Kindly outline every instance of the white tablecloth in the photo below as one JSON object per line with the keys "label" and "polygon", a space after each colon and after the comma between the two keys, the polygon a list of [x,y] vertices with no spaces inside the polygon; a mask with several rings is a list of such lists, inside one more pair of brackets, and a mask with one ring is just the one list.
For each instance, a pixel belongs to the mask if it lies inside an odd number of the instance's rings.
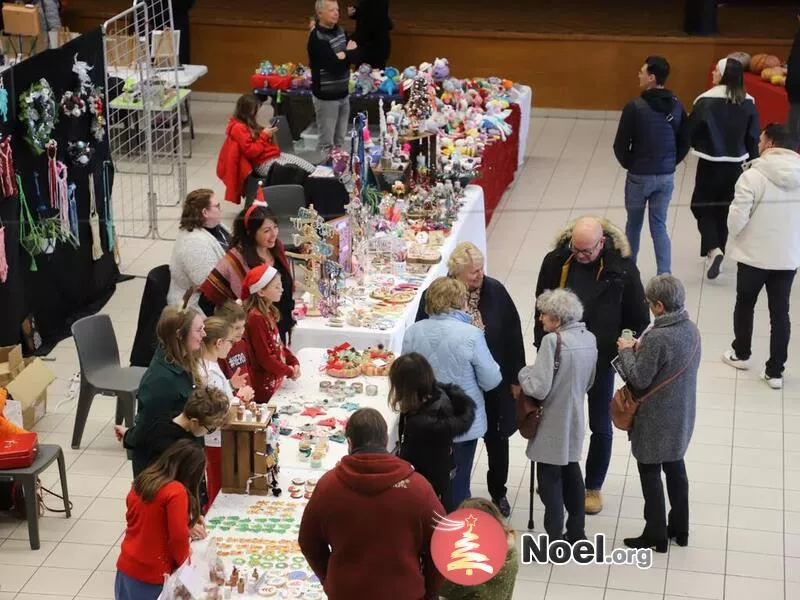
{"label": "white tablecloth", "polygon": [[532,88],[524,85],[517,85],[516,88],[520,92],[520,96],[516,102],[519,104],[521,113],[519,138],[518,166],[521,167],[524,163],[531,117],[531,112],[533,100]]}
{"label": "white tablecloth", "polygon": [[327,326],[327,318],[308,318],[300,320],[293,331],[291,348],[295,351],[310,347],[333,347],[348,341],[358,349],[380,344],[399,355],[401,350],[403,337],[406,329],[415,322],[421,294],[435,278],[446,275],[448,258],[457,244],[463,241],[471,241],[486,255],[486,235],[483,190],[478,186],[467,186],[466,197],[458,219],[441,249],[442,261],[438,264],[431,267],[424,282],[414,300],[409,303],[400,318],[396,320],[393,328],[382,331],[344,325],[338,329]]}
{"label": "white tablecloth", "polygon": [[[281,387],[270,400],[269,405],[278,408],[290,404],[305,408],[312,403],[318,403],[330,396],[319,391],[319,382],[325,380],[332,382],[338,381],[319,370],[326,363],[326,349],[318,347],[301,349],[297,355],[301,365],[301,378],[297,381],[285,380]],[[334,467],[347,453],[347,443],[329,442],[329,450],[323,460],[321,469],[311,469],[310,463],[299,461],[299,440],[281,435],[279,466],[294,469],[298,468],[316,471],[318,476]],[[388,377],[371,377],[361,376],[357,378],[344,380],[347,386],[354,382],[361,382],[366,390],[366,385],[373,384],[378,387],[378,395],[368,397],[364,392],[344,401],[355,405],[359,408],[369,407],[377,409],[383,415],[391,429],[396,417],[389,407],[387,401],[389,389]],[[320,421],[332,417],[345,422],[354,411],[339,407],[324,406],[325,414],[312,417],[297,415],[281,415],[281,426],[291,427],[293,434],[300,432],[303,425],[316,424]]]}
{"label": "white tablecloth", "polygon": [[[208,540],[192,543],[192,563],[197,565],[201,578],[205,573],[206,556],[209,539],[215,539],[219,542],[239,544],[261,540],[291,540],[291,550],[276,560],[251,549],[246,552],[221,557],[225,566],[226,576],[230,576],[233,566],[237,566],[241,572],[252,573],[254,567],[263,574],[266,584],[287,571],[304,572],[304,598],[325,598],[310,569],[301,556],[296,543],[300,521],[307,499],[292,499],[288,489],[296,481],[317,480],[347,454],[347,443],[329,442],[329,449],[320,469],[312,469],[309,462],[300,462],[298,450],[299,441],[283,434],[280,439],[279,473],[278,480],[282,493],[280,497],[219,493],[205,518],[209,531]],[[305,348],[298,352],[302,373],[301,379],[296,382],[287,380],[271,399],[270,404],[279,407],[292,404],[302,407],[330,396],[319,392],[319,380],[337,381],[318,370],[325,362],[326,349],[322,348]],[[386,377],[362,377],[344,381],[348,385],[355,381],[378,386],[378,396],[357,395],[347,401],[362,407],[371,407],[380,411],[391,428],[397,419],[387,405],[389,383]],[[340,408],[325,407],[326,414],[313,417],[281,415],[281,423],[296,432],[304,425],[332,417],[344,420],[353,412]],[[292,514],[291,519],[278,519],[278,512],[288,508]],[[248,593],[241,595],[234,593],[233,597],[248,600],[260,597],[256,594]],[[264,530],[268,523],[286,523],[282,529]],[[276,598],[294,598],[282,586]]]}
{"label": "white tablecloth", "polygon": [[[199,79],[208,73],[208,67],[204,65],[184,65],[177,71],[178,87],[185,88],[190,88]],[[122,79],[132,78],[138,81],[139,77],[139,70],[131,67],[122,67],[112,66],[107,69],[109,76],[118,77]],[[157,68],[156,73],[169,84],[173,82],[173,69],[158,70]]]}

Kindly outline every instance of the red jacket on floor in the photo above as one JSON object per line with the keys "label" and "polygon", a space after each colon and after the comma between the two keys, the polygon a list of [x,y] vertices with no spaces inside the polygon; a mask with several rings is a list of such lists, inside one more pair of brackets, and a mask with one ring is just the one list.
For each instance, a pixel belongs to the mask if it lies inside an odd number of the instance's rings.
{"label": "red jacket on floor", "polygon": [[189,497],[186,489],[180,482],[172,481],[161,488],[151,503],[145,503],[132,487],[126,498],[127,511],[126,515],[127,527],[117,563],[117,569],[127,576],[142,582],[160,585],[164,583],[164,574],[170,574],[183,564],[190,554],[189,530]]}
{"label": "red jacket on floor", "polygon": [[255,140],[248,126],[232,117],[226,129],[226,138],[221,148],[217,165],[217,176],[225,186],[225,200],[238,204],[244,195],[246,180],[256,166],[280,155],[280,148],[263,131]]}
{"label": "red jacket on floor", "polygon": [[248,313],[245,334],[248,344],[250,363],[250,374],[251,386],[255,393],[255,401],[263,403],[269,400],[282,383],[285,377],[290,377],[293,373],[292,367],[299,364],[298,360],[284,344],[280,337],[280,333],[276,322],[273,317],[264,315],[255,308]]}
{"label": "red jacket on floor", "polygon": [[303,514],[299,536],[299,545],[307,561],[322,583],[329,600],[352,600],[356,598],[376,598],[398,600],[437,599],[442,580],[429,554],[435,514],[446,515],[430,484],[405,461],[387,453],[359,453],[344,457],[335,469],[322,476]]}

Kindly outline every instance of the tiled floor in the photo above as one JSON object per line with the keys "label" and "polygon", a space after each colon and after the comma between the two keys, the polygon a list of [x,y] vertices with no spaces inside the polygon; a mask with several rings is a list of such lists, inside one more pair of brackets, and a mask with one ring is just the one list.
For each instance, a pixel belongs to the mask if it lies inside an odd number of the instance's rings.
{"label": "tiled floor", "polygon": [[[771,391],[757,380],[757,371],[737,373],[718,361],[730,341],[735,279],[730,265],[716,283],[703,282],[696,230],[688,206],[693,184],[694,160],[677,172],[675,194],[670,212],[674,271],[686,284],[689,309],[703,332],[703,358],[699,384],[697,426],[687,459],[691,490],[691,544],[688,548],[670,547],[669,555],[657,555],[653,568],[644,572],[633,567],[521,566],[514,598],[522,600],[648,600],[688,598],[715,600],[792,600],[800,598],[800,377],[797,372],[800,336],[793,339],[784,391]],[[69,400],[70,377],[78,370],[73,343],[67,339],[54,350],[55,362],[50,364],[59,377],[50,390],[49,413],[38,425],[42,441],[61,444],[67,456],[70,492],[75,505],[72,519],[49,515],[41,520],[42,549],[29,550],[26,524],[0,519],[0,600],[50,600],[113,598],[114,567],[124,526],[124,498],[130,482],[130,467],[112,435],[113,402],[96,399],[80,452],[69,448],[75,403]],[[541,259],[559,228],[571,218],[584,213],[601,214],[624,226],[623,177],[610,149],[616,126],[614,115],[602,115],[608,120],[581,118],[562,112],[556,117],[534,112],[526,164],[489,228],[489,272],[506,283],[517,304],[526,327],[526,342],[532,360],[532,293]],[[587,518],[587,533],[603,532],[621,544],[621,538],[641,533],[643,506],[636,467],[624,435],[616,435],[611,470],[604,489],[606,506],[602,514]],[[189,166],[189,188],[210,187],[222,191],[214,175],[216,155],[231,104],[194,102],[198,136]],[[123,357],[130,352],[144,280],[140,278],[121,284],[105,311],[112,315]],[[511,460],[509,497],[514,503],[512,526],[523,532],[527,524],[528,472],[522,439],[514,438]],[[151,267],[168,261],[171,242],[123,239],[123,272],[144,276]],[[754,355],[759,362],[766,359],[768,322],[764,301],[759,306]],[[655,273],[651,239],[645,232],[640,266],[645,279]],[[476,462],[473,495],[485,495],[486,456],[481,452]],[[161,231],[175,234],[176,209],[160,209]],[[48,488],[57,484],[55,469],[43,479]],[[534,514],[538,526],[543,520],[539,501]],[[226,205],[226,215],[233,216],[235,208]]]}

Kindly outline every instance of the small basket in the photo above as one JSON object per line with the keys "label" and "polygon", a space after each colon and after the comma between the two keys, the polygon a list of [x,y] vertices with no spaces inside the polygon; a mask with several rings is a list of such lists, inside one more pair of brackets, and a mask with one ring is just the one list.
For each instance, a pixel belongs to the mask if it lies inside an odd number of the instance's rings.
{"label": "small basket", "polygon": [[341,379],[350,379],[358,377],[362,371],[362,367],[357,366],[350,368],[346,369],[342,369],[326,368],[326,374],[331,377]]}

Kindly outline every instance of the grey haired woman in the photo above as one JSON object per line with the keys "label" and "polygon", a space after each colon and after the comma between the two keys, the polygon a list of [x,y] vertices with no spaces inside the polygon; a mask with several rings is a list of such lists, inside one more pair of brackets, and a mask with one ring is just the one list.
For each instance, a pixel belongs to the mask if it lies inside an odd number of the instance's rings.
{"label": "grey haired woman", "polygon": [[[670,275],[660,275],[650,280],[646,287],[645,294],[655,319],[652,327],[637,341],[618,339],[620,374],[631,388],[635,398],[643,398],[636,415],[630,435],[632,453],[637,461],[645,504],[644,511],[645,527],[641,537],[623,539],[626,546],[636,548],[654,548],[658,552],[667,552],[669,539],[674,537],[680,547],[688,544],[689,522],[688,481],[684,461],[695,423],[697,375],[700,361],[700,333],[684,308],[685,292],[682,282]],[[665,473],[671,509],[667,520],[661,470]]]}
{"label": "grey haired woman", "polygon": [[[572,542],[585,538],[585,495],[584,482],[579,463],[585,434],[584,397],[593,383],[597,358],[597,345],[595,337],[582,322],[583,307],[577,296],[566,288],[543,292],[537,300],[537,308],[546,334],[542,340],[535,363],[522,369],[519,374],[520,385],[525,394],[543,401],[543,414],[535,439],[528,442],[527,457],[537,463],[537,476],[540,496],[545,506],[544,526],[551,540],[565,538]],[[568,515],[564,537],[564,510],[566,506]]]}

